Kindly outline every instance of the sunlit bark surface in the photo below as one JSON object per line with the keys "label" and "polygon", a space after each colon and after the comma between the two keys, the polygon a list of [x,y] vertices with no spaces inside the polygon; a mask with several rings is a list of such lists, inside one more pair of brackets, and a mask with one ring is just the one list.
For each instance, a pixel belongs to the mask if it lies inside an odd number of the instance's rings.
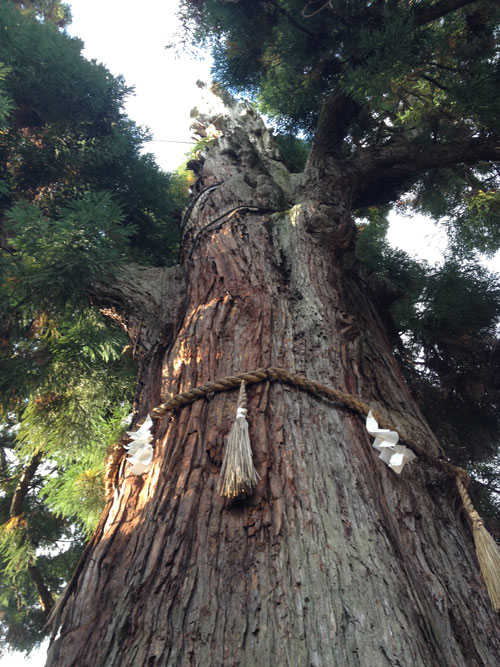
{"label": "sunlit bark surface", "polygon": [[[476,563],[472,539],[460,514],[451,479],[417,461],[397,476],[376,458],[362,420],[341,405],[331,404],[278,383],[261,383],[248,388],[250,435],[261,480],[252,498],[231,505],[216,493],[225,439],[235,413],[237,392],[220,393],[198,401],[157,422],[154,467],[143,477],[129,476],[125,464],[102,534],[88,557],[66,609],[59,636],[50,651],[47,665],[89,667],[195,666],[212,667],[451,666],[456,667],[500,664],[499,632]],[[260,119],[249,108],[234,107],[223,116],[216,112],[198,116],[198,131],[221,137],[208,141],[197,163],[197,199],[185,223],[182,262],[186,284],[185,306],[173,342],[157,362],[163,398],[225,375],[267,366],[281,366],[358,396],[389,418],[401,431],[437,454],[440,449],[406,388],[364,284],[351,259],[354,228],[342,189],[326,193],[318,160],[310,162],[306,188],[286,170]],[[143,414],[155,405],[140,405]]]}

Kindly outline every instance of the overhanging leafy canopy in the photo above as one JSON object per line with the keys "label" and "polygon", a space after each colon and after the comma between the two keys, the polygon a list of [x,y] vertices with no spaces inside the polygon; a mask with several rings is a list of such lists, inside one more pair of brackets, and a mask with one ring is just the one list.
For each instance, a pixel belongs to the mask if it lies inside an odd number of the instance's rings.
{"label": "overhanging leafy canopy", "polygon": [[[370,160],[381,152],[389,161],[378,160],[379,174],[359,200],[364,204],[391,202],[411,188],[420,211],[435,213],[436,188],[452,195],[441,199],[440,215],[482,209],[482,222],[466,237],[485,237],[497,222],[488,216],[497,206],[497,199],[487,201],[478,191],[490,193],[496,189],[498,173],[489,163],[499,159],[498,139],[500,128],[496,105],[500,79],[500,65],[498,55],[498,26],[500,18],[499,4],[488,0],[443,0],[436,2],[333,0],[329,2],[297,0],[183,0],[180,14],[191,42],[212,47],[215,78],[235,92],[250,95],[282,129],[313,135],[324,150],[346,157]],[[428,169],[433,168],[433,177],[429,180]]]}

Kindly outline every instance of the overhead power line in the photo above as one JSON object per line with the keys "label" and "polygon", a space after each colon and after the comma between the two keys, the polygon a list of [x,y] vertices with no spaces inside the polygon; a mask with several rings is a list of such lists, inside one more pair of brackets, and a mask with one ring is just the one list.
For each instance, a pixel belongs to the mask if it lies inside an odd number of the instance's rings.
{"label": "overhead power line", "polygon": [[151,139],[146,141],[145,143],[158,142],[168,143],[187,144],[194,145],[198,142],[182,141],[175,140],[155,139]]}

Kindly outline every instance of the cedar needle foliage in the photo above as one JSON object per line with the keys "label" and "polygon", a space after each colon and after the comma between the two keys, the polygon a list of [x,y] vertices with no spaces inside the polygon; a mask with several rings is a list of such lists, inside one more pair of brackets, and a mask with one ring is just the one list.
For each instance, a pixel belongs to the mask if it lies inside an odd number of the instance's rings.
{"label": "cedar needle foliage", "polygon": [[128,340],[123,330],[92,306],[91,291],[97,281],[111,281],[123,265],[168,266],[176,262],[180,217],[186,194],[185,176],[161,173],[151,155],[140,152],[149,133],[136,125],[123,113],[123,103],[130,91],[121,77],[114,77],[102,66],[81,57],[82,43],[62,30],[71,18],[68,7],[57,0],[20,3],[0,0],[0,247],[0,414],[0,653],[7,647],[28,652],[44,638],[47,611],[70,577],[84,545],[96,525],[104,504],[104,469],[107,449],[121,438],[134,396],[137,368],[126,353]]}

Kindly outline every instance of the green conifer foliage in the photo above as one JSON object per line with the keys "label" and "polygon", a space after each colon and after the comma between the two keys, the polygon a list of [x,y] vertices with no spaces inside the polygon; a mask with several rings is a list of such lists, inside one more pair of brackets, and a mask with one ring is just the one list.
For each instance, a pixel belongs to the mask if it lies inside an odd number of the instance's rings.
{"label": "green conifer foliage", "polygon": [[95,282],[109,280],[126,263],[167,266],[176,261],[180,216],[186,193],[185,180],[160,172],[151,155],[140,153],[148,132],[136,126],[123,112],[123,102],[130,91],[120,77],[114,78],[104,67],[81,57],[82,43],[59,30],[70,17],[66,7],[58,2],[14,3],[0,0],[0,218],[1,234],[0,275],[0,396],[2,425],[0,433],[0,634],[2,647],[28,651],[44,638],[46,614],[71,574],[84,545],[96,525],[104,504],[103,474],[107,449],[121,437],[134,395],[136,368],[126,351],[127,339],[123,331],[91,306],[90,293]]}
{"label": "green conifer foliage", "polygon": [[59,0],[13,0],[23,14],[36,17],[40,20],[54,24],[61,28],[67,25],[71,22],[71,11],[69,5],[63,3]]}

